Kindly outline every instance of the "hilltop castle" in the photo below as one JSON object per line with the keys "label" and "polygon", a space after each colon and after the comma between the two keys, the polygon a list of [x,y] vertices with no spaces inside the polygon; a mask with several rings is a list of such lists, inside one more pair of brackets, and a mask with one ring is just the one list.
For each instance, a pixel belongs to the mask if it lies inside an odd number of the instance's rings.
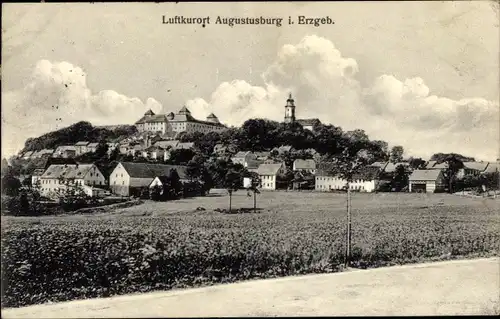
{"label": "hilltop castle", "polygon": [[285,113],[284,122],[287,123],[298,123],[302,125],[305,129],[308,129],[312,131],[314,126],[318,124],[321,124],[320,120],[316,118],[306,119],[296,119],[295,114],[295,102],[290,93],[285,106]]}
{"label": "hilltop castle", "polygon": [[206,117],[206,121],[199,120],[194,118],[189,110],[184,105],[175,115],[172,111],[168,114],[155,114],[152,110],[148,110],[141,119],[138,120],[135,124],[139,132],[160,132],[164,134],[166,133],[193,132],[199,132],[206,133],[212,131],[220,131],[226,128],[226,126],[219,122],[218,118],[212,113]]}

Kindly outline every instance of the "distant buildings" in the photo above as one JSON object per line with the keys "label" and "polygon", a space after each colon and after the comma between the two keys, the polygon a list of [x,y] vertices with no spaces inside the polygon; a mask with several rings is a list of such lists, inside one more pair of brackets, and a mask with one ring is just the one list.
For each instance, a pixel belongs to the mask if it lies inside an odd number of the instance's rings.
{"label": "distant buildings", "polygon": [[314,126],[318,124],[321,124],[320,120],[316,118],[306,119],[296,119],[295,112],[295,108],[296,108],[294,99],[293,99],[291,94],[290,93],[289,97],[286,102],[285,109],[285,113],[284,122],[287,123],[298,123],[302,125],[304,129],[307,129],[313,131]]}
{"label": "distant buildings", "polygon": [[293,163],[293,171],[303,171],[315,174],[316,170],[316,162],[312,159],[296,159]]}
{"label": "distant buildings", "polygon": [[184,106],[175,114],[172,112],[168,114],[154,114],[153,110],[148,110],[141,119],[138,120],[135,124],[139,132],[145,132],[145,131],[166,133],[173,132],[177,133],[184,132],[196,132],[207,133],[211,131],[221,131],[227,127],[220,123],[217,117],[212,112],[204,121],[196,119],[192,116],[190,111]]}
{"label": "distant buildings", "polygon": [[186,173],[186,168],[183,166],[157,164],[141,163],[119,162],[110,175],[109,180],[111,191],[116,194],[124,196],[139,195],[141,190],[149,187],[155,178],[161,176],[169,175],[171,169],[176,169],[181,181],[188,181]]}

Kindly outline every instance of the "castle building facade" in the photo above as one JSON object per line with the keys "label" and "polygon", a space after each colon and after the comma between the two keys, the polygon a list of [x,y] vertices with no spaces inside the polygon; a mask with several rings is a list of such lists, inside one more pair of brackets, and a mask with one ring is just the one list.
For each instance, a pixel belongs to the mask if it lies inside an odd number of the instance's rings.
{"label": "castle building facade", "polygon": [[168,114],[155,114],[152,110],[148,110],[141,119],[138,120],[135,124],[139,132],[159,132],[163,134],[167,133],[196,132],[207,133],[211,131],[222,131],[227,127],[219,122],[218,118],[212,113],[208,116],[205,121],[199,120],[193,117],[188,109],[185,106],[176,113],[171,112]]}

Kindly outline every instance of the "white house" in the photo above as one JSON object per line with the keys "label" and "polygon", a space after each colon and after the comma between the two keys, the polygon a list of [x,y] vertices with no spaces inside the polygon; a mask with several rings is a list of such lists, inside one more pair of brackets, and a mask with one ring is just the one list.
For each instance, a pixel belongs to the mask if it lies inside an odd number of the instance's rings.
{"label": "white house", "polygon": [[88,147],[89,142],[87,141],[80,141],[76,143],[75,146],[77,154],[77,155],[81,155],[88,152],[87,145]]}
{"label": "white house", "polygon": [[316,170],[316,162],[312,159],[296,159],[293,163],[293,171],[303,171],[315,174]]}
{"label": "white house", "polygon": [[442,171],[438,169],[430,169],[426,170],[416,170],[410,175],[409,180],[409,192],[425,192],[432,193],[444,189],[445,185],[444,177]]}
{"label": "white house", "polygon": [[56,165],[50,165],[39,178],[40,184],[40,193],[44,196],[53,197],[57,191],[62,191],[69,187],[77,185],[84,186],[102,186],[106,185],[106,180],[104,176],[97,167],[95,164],[58,164]]}
{"label": "white house", "polygon": [[278,163],[276,164],[260,164],[256,171],[260,178],[261,182],[261,189],[275,190],[277,182],[277,176],[285,172],[285,167],[283,163]]}
{"label": "white house", "polygon": [[[347,180],[344,179],[333,173],[333,163],[322,163],[316,172],[315,183],[315,190],[320,191],[342,190],[347,188]],[[349,184],[350,190],[362,192],[372,192],[376,190],[379,182],[379,176],[381,171],[379,167],[374,167],[371,166],[363,168],[359,173],[354,174],[353,179]]]}
{"label": "white house", "polygon": [[485,172],[487,168],[489,163],[487,162],[472,162],[468,161],[470,162],[463,162],[464,168],[460,169],[457,175],[458,178],[462,178],[468,176],[478,176],[484,172]]}
{"label": "white house", "polygon": [[248,167],[250,161],[254,161],[258,158],[252,152],[248,151],[239,151],[241,152],[237,152],[231,159],[232,163],[236,164],[240,164],[244,167]]}
{"label": "white house", "polygon": [[96,152],[97,150],[97,146],[98,148],[99,143],[94,142],[87,144],[87,151],[90,152]]}
{"label": "white house", "polygon": [[64,145],[56,148],[56,149],[52,156],[54,157],[71,158],[75,157],[77,154],[77,149],[75,146],[71,145]]}
{"label": "white house", "polygon": [[111,173],[109,180],[110,187],[113,193],[124,196],[138,195],[143,188],[147,188],[157,176],[169,175],[171,169],[175,169],[179,175],[181,181],[187,181],[186,166],[168,165],[161,164],[141,163],[120,162]]}

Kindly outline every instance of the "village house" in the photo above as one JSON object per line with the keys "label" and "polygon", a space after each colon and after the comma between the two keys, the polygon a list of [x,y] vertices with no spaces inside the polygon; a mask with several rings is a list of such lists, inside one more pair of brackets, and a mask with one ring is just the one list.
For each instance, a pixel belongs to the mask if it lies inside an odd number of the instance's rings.
{"label": "village house", "polygon": [[75,144],[76,150],[76,155],[78,156],[87,153],[88,151],[87,147],[89,143],[88,141],[80,141]]}
{"label": "village house", "polygon": [[90,152],[96,152],[97,150],[97,146],[98,148],[99,143],[94,142],[87,144],[87,151]]}
{"label": "village house", "polygon": [[157,164],[145,163],[141,163],[119,162],[111,173],[109,180],[110,187],[113,193],[123,196],[139,195],[142,190],[149,187],[151,183],[156,177],[160,176],[169,175],[171,168],[176,169],[182,182],[188,181],[186,173],[186,167],[184,166]]}
{"label": "village house", "polygon": [[77,185],[81,186],[84,192],[91,196],[94,194],[92,187],[99,186],[106,186],[106,179],[96,165],[92,164],[78,164],[72,165],[64,164],[60,165],[56,164],[54,165],[50,165],[39,178],[40,184],[40,192],[42,196],[52,197],[56,196],[58,191],[63,191],[68,187],[73,187]]}
{"label": "village house", "polygon": [[30,159],[32,155],[34,152],[32,151],[29,151],[25,152],[22,156],[23,159]]}
{"label": "village house", "polygon": [[40,178],[43,174],[45,170],[46,169],[40,168],[38,168],[34,170],[31,176],[31,185],[34,186],[36,185]]}
{"label": "village house", "polygon": [[394,163],[388,162],[385,166],[383,170],[386,173],[392,174],[392,173],[396,172],[396,168],[399,166],[403,166],[407,172],[410,168],[410,164],[407,162],[400,162]]}
{"label": "village house", "polygon": [[486,168],[483,172],[483,174],[499,172],[500,170],[500,164],[497,162],[489,162]]}
{"label": "village house", "polygon": [[239,151],[241,152],[237,152],[231,159],[232,163],[235,164],[240,164],[244,167],[247,168],[250,161],[254,161],[257,159],[255,155],[252,152],[248,151]]}
{"label": "village house", "polygon": [[35,158],[50,157],[54,153],[54,149],[43,149],[39,151],[32,154],[30,158]]}
{"label": "village house", "polygon": [[285,168],[284,163],[279,163],[275,164],[260,164],[256,171],[260,178],[261,184],[261,189],[271,190],[275,190],[277,187],[277,178],[279,174],[283,174],[285,172]]}
{"label": "village house", "polygon": [[316,170],[316,162],[312,159],[296,159],[293,163],[293,171],[303,171],[308,172],[312,174],[315,174]]}
{"label": "village house", "polygon": [[65,145],[57,147],[53,155],[53,157],[68,158],[72,158],[76,157],[77,153],[77,149],[75,146],[71,145]]}
{"label": "village house", "polygon": [[254,156],[255,155],[257,160],[262,161],[263,161],[267,160],[270,156],[270,152],[268,151],[263,151],[261,152],[254,152]]}
{"label": "village house", "polygon": [[[334,173],[334,163],[322,163],[317,170],[315,182],[315,190],[320,191],[345,190],[347,186],[347,181]],[[376,191],[380,180],[381,169],[377,167],[369,166],[364,168],[363,168],[352,176],[352,180],[349,184],[349,189],[354,191],[365,192],[371,192]]]}
{"label": "village house", "polygon": [[423,192],[432,193],[444,190],[445,184],[444,178],[442,170],[436,169],[430,169],[426,170],[417,170],[413,171],[409,178],[409,192]]}
{"label": "village house", "polygon": [[446,162],[438,163],[436,162],[438,161],[428,161],[428,162],[425,167],[426,170],[444,170],[448,168],[448,164]]}
{"label": "village house", "polygon": [[457,176],[459,178],[463,178],[467,176],[478,176],[482,174],[486,169],[489,163],[487,162],[473,162],[467,161],[469,162],[463,162],[463,168],[458,171]]}

